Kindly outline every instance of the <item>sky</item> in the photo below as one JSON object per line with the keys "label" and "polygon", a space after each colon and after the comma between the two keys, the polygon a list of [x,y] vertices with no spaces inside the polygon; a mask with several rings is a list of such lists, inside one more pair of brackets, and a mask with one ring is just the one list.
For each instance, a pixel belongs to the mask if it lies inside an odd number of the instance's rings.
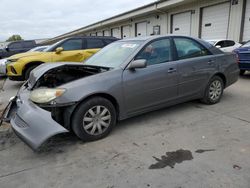
{"label": "sky", "polygon": [[0,0],[0,41],[4,41],[14,34],[19,34],[24,39],[32,39],[51,38],[93,23],[141,6],[156,1],[154,0],[115,0],[111,1],[103,0]]}

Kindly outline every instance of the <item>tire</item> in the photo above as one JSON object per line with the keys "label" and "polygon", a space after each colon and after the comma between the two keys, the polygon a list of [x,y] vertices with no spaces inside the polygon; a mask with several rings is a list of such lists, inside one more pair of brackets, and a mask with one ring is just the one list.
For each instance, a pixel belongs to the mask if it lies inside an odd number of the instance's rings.
{"label": "tire", "polygon": [[38,66],[39,65],[34,65],[30,67],[25,70],[24,75],[24,80],[28,80],[30,75],[30,72]]}
{"label": "tire", "polygon": [[240,70],[240,74],[241,76],[245,74],[245,70]]}
{"label": "tire", "polygon": [[202,100],[201,101],[206,104],[212,105],[218,103],[220,100],[223,94],[224,87],[224,83],[221,77],[217,76],[214,76],[209,82],[206,88],[204,96]]}
{"label": "tire", "polygon": [[[116,111],[114,105],[108,100],[104,98],[100,97],[93,97],[82,103],[76,110],[73,115],[72,124],[72,129],[73,131],[81,140],[86,141],[93,141],[101,139],[107,136],[112,130],[116,123]],[[98,107],[99,109],[99,114],[98,111]]]}

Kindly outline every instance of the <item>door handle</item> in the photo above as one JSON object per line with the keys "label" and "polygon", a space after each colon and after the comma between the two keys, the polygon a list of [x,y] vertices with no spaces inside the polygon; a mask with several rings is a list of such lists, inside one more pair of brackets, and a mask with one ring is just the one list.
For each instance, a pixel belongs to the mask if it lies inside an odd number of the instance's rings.
{"label": "door handle", "polygon": [[173,73],[178,71],[174,68],[169,68],[168,71],[168,73]]}
{"label": "door handle", "polygon": [[215,60],[209,60],[208,63],[209,65],[214,64]]}

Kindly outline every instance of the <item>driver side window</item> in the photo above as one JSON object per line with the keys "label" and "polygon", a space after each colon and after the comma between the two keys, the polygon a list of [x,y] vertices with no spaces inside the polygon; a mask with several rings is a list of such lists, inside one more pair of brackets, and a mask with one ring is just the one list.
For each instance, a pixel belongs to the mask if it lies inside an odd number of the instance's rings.
{"label": "driver side window", "polygon": [[61,43],[60,48],[61,46],[64,50],[64,51],[79,50],[83,49],[82,48],[82,39],[73,39],[65,41],[62,45]]}
{"label": "driver side window", "polygon": [[162,39],[153,42],[148,45],[136,56],[135,60],[141,59],[145,59],[147,62],[147,64],[148,66],[162,63],[169,62],[171,59],[171,55],[170,40],[168,39]]}

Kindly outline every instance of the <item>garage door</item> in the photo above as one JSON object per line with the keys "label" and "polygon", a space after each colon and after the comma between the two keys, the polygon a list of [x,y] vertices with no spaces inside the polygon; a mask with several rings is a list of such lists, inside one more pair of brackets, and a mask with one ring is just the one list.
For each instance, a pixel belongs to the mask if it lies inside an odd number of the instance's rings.
{"label": "garage door", "polygon": [[216,5],[204,8],[203,7],[202,13],[202,17],[201,34],[201,38],[204,39],[226,39],[227,37],[228,29],[229,15],[230,7],[230,3],[224,3],[222,4]]}
{"label": "garage door", "polygon": [[110,31],[108,30],[104,30],[104,36],[111,36]]}
{"label": "garage door", "polygon": [[122,38],[130,38],[131,36],[131,29],[129,25],[127,26],[122,26]]}
{"label": "garage door", "polygon": [[137,23],[136,26],[136,36],[139,36],[137,37],[142,36],[146,36],[147,34],[147,22],[140,22],[142,23]]}
{"label": "garage door", "polygon": [[187,36],[191,35],[191,12],[184,12],[186,13],[181,13],[173,15],[172,20],[172,32],[173,34],[184,35],[189,35]]}
{"label": "garage door", "polygon": [[243,37],[243,41],[245,41],[250,40],[250,0],[247,0],[246,9],[245,19],[244,26]]}
{"label": "garage door", "polygon": [[120,29],[118,28],[113,28],[112,30],[111,28],[112,36],[117,38],[121,38]]}
{"label": "garage door", "polygon": [[103,36],[103,32],[102,31],[98,31],[100,32],[97,32],[97,36]]}

